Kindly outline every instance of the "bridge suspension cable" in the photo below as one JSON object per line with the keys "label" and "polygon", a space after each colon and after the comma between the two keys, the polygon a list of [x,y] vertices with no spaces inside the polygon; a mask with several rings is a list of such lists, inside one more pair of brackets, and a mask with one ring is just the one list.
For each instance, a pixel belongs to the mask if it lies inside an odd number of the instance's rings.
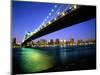
{"label": "bridge suspension cable", "polygon": [[[76,5],[73,4],[73,5],[54,5],[54,8],[53,9],[51,9],[51,12],[49,12],[48,16],[46,16],[46,17],[38,28],[34,30],[36,30],[30,33],[26,39],[29,38],[32,34],[36,33],[38,31],[42,28],[42,25],[44,27],[47,26],[47,24],[51,24],[52,20],[54,21],[55,20],[56,21],[57,19],[59,19],[59,16],[61,16],[61,15],[64,16],[65,15],[64,12],[67,12],[67,10],[73,10],[73,7],[76,9],[77,7]],[[58,17],[58,18],[57,18]]]}

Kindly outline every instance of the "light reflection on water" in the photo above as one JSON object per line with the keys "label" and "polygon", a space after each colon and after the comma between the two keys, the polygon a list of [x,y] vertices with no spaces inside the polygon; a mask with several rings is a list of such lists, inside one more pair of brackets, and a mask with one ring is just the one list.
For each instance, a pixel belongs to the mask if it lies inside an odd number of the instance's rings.
{"label": "light reflection on water", "polygon": [[60,48],[60,52],[59,56],[60,54],[60,59],[62,62],[61,63],[63,64],[67,62],[71,62],[72,60],[72,62],[79,61],[85,59],[87,59],[87,57],[91,57],[90,58],[94,57],[95,59],[95,56],[96,52],[95,54],[96,50],[95,45],[90,45],[92,46],[84,46],[78,47],[74,47],[70,48],[72,47],[68,48]]}
{"label": "light reflection on water", "polygon": [[36,72],[40,71],[45,70],[53,66],[53,58],[45,53],[45,52],[39,50],[28,48],[23,48],[22,47],[21,52],[20,56],[21,54],[20,61],[20,65],[23,67],[21,67],[24,73],[25,72]]}
{"label": "light reflection on water", "polygon": [[[56,67],[54,66],[57,66],[59,68],[64,65],[65,67],[65,65],[68,66],[71,64],[82,64],[80,63],[84,64],[86,63],[88,65],[92,63],[94,66],[95,64],[96,49],[95,45],[90,45],[92,46],[83,46],[67,47],[62,47],[64,48],[56,47],[40,48],[33,49],[31,48],[16,48],[12,50],[14,51],[13,54],[14,59],[13,57],[14,64],[13,62],[14,68],[14,73],[31,73],[45,71],[49,69],[53,69],[54,67],[54,71]],[[66,70],[69,68],[65,69],[67,68],[64,69]]]}

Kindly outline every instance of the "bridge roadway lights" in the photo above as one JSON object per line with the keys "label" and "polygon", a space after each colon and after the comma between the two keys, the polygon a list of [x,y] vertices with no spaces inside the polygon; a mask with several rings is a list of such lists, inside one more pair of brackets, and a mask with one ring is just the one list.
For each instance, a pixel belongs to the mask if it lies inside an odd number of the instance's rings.
{"label": "bridge roadway lights", "polygon": [[33,40],[40,37],[45,35],[56,31],[70,26],[83,22],[93,18],[96,18],[96,6],[80,6],[79,8],[71,12],[59,19],[58,19],[50,24],[50,25],[47,26],[34,34],[35,35],[30,36],[30,38],[24,41],[22,44],[23,45],[29,41]]}

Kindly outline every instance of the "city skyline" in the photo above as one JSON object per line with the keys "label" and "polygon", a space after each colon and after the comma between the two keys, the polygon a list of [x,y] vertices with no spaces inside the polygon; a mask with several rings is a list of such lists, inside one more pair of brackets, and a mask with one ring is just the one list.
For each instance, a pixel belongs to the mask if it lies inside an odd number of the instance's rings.
{"label": "city skyline", "polygon": [[[96,40],[85,40],[79,39],[81,40],[76,40],[73,38],[69,39],[71,40],[60,39],[56,38],[58,39],[49,39],[51,40],[42,39],[35,41],[28,42],[26,46],[33,47],[58,47],[56,46],[62,47],[64,47],[71,46],[69,47],[74,46],[81,46],[94,45],[96,44]],[[12,41],[12,47],[15,48],[20,48],[21,46],[21,44],[16,42],[16,38],[13,38]]]}
{"label": "city skyline", "polygon": [[12,63],[12,74],[31,74],[36,73],[55,72],[66,71],[85,70],[89,70],[96,69],[96,6],[83,5],[73,4],[65,4],[53,3],[35,2],[17,1],[13,0],[12,3],[12,14],[11,12],[12,18],[11,36],[12,42],[11,41],[12,53],[12,58],[13,56]]}
{"label": "city skyline", "polygon": [[[35,29],[39,27],[39,26],[48,14],[52,8],[53,8],[55,4],[47,3],[38,3],[34,2],[30,3],[30,2],[25,3],[27,2],[22,2],[14,1],[13,4],[12,13],[13,11],[12,16],[13,21],[12,26],[12,37],[16,37],[17,38],[17,42],[21,42],[25,34],[25,32],[31,32],[35,30]],[[68,39],[73,38],[76,40],[81,39],[87,40],[90,39],[95,39],[96,35],[95,37],[96,33],[95,35],[96,31],[95,33],[96,29],[95,31],[96,28],[95,23],[96,25],[96,20],[94,17],[93,19],[80,23],[70,27],[66,28],[63,29],[52,33],[41,37],[35,40],[43,39],[47,39],[47,40],[52,39],[56,39],[57,38],[62,39],[66,39],[70,40]],[[41,14],[38,13],[42,12],[41,13]],[[60,5],[59,3],[58,5]],[[40,7],[41,6],[43,7]]]}

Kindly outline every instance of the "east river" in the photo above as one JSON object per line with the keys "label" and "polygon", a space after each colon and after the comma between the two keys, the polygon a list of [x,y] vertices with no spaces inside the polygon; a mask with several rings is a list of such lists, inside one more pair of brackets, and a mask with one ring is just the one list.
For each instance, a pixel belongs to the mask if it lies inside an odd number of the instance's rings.
{"label": "east river", "polygon": [[13,63],[11,64],[13,64],[12,69],[14,74],[24,74],[31,73],[48,72],[63,71],[80,70],[95,69],[96,67],[96,46],[94,45],[88,45],[84,46],[75,46],[59,47],[50,47],[34,48],[13,48],[12,51],[13,51],[12,54],[12,59]]}

